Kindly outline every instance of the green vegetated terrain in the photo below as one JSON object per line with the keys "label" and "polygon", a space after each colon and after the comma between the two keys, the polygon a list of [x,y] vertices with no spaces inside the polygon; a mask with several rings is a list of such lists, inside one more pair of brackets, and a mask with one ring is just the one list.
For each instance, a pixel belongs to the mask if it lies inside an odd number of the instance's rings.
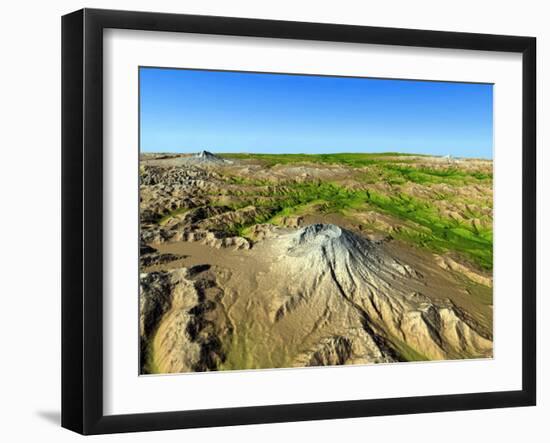
{"label": "green vegetated terrain", "polygon": [[491,160],[383,153],[291,154],[146,154],[140,160],[140,316],[141,370],[143,374],[314,366],[492,357],[493,323],[493,165]]}
{"label": "green vegetated terrain", "polygon": [[[274,168],[278,166],[299,165],[305,168],[310,164],[340,165],[350,169],[349,174],[338,180],[315,178],[300,180],[293,178],[277,180],[247,178],[239,175],[230,175],[224,178],[231,184],[246,186],[234,207],[244,207],[250,205],[267,208],[259,217],[234,227],[235,232],[245,234],[248,227],[258,223],[270,223],[279,224],[285,216],[302,215],[317,211],[323,213],[338,213],[351,218],[365,211],[375,211],[393,218],[395,226],[386,227],[392,237],[439,252],[454,251],[484,269],[492,270],[492,170],[485,167],[467,169],[456,163],[445,163],[428,166],[419,164],[417,156],[389,154],[321,154],[317,155],[295,154],[224,154],[227,159],[258,161],[267,168]],[[406,185],[411,184],[419,185],[412,188]],[[370,227],[376,228],[375,220]]]}

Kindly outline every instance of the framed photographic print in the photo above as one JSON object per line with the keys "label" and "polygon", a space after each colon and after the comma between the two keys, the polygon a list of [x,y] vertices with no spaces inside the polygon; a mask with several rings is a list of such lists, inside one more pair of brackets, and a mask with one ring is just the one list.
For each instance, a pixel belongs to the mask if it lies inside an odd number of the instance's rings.
{"label": "framed photographic print", "polygon": [[535,38],[233,18],[84,9],[62,17],[62,171],[63,175],[62,426],[84,434],[92,434],[535,405],[536,397],[536,308]]}

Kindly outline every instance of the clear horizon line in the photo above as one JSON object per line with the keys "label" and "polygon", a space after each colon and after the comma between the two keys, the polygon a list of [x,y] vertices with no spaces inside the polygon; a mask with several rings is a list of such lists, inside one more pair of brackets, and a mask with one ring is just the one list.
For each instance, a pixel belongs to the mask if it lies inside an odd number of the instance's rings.
{"label": "clear horizon line", "polygon": [[218,151],[206,149],[195,151],[144,151],[140,150],[140,154],[194,154],[205,151],[218,155],[244,154],[257,155],[302,155],[306,156],[325,155],[352,154],[363,154],[382,155],[393,154],[409,156],[440,157],[445,157],[449,156],[455,159],[471,159],[488,160],[493,161],[492,157],[490,158],[478,156],[456,156],[452,154],[425,154],[416,152],[384,151],[377,152],[375,151],[360,151],[362,152],[352,151],[324,152],[317,153],[295,152],[291,153],[287,152],[269,152],[271,153],[261,152],[242,151],[228,152]]}

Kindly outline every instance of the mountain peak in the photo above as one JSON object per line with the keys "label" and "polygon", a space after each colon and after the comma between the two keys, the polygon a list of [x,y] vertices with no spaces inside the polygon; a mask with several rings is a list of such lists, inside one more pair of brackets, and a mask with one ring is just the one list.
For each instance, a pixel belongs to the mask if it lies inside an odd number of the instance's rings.
{"label": "mountain peak", "polygon": [[351,257],[364,258],[374,247],[374,243],[334,224],[324,224],[318,223],[306,226],[289,235],[286,244],[286,251],[287,255],[296,257],[312,255],[314,259],[327,258],[332,262],[347,261]]}
{"label": "mountain peak", "polygon": [[197,157],[202,158],[213,157],[217,157],[212,153],[208,151],[204,150],[203,150],[196,154]]}
{"label": "mountain peak", "polygon": [[202,150],[191,157],[190,161],[200,163],[202,164],[207,163],[226,163],[226,160],[206,150]]}

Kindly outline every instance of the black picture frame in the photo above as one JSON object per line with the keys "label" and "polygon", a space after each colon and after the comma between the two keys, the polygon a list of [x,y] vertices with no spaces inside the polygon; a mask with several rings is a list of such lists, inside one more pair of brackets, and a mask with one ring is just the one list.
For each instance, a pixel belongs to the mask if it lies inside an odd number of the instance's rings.
{"label": "black picture frame", "polygon": [[[83,9],[64,16],[62,20],[62,426],[83,434],[94,434],[296,421],[524,406],[536,405],[536,56],[536,38],[526,37],[400,29],[207,16]],[[103,301],[102,297],[103,235],[102,220],[103,208],[103,110],[103,30],[108,28],[261,37],[406,46],[512,52],[522,54],[523,73],[522,124],[523,184],[522,331],[522,390],[476,393],[298,404],[291,404],[122,415],[103,415]]]}

